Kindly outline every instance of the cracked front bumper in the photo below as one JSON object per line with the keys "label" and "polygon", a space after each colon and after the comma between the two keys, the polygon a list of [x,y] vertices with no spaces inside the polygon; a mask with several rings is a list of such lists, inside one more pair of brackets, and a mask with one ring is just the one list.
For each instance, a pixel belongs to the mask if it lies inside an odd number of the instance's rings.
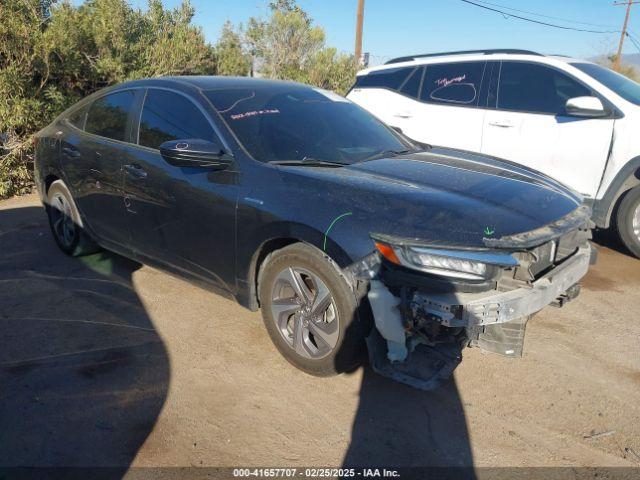
{"label": "cracked front bumper", "polygon": [[510,322],[533,314],[552,304],[566,292],[571,290],[586,274],[591,263],[592,249],[588,244],[583,246],[570,258],[527,286],[503,292],[497,291],[474,293],[455,293],[433,294],[417,292],[414,300],[422,304],[426,311],[441,318],[442,325],[450,327],[469,327]]}

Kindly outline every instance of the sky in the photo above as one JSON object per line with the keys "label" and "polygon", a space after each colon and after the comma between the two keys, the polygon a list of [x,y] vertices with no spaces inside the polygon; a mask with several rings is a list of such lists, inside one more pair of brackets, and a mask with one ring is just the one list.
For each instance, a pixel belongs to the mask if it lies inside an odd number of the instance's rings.
{"label": "sky", "polygon": [[[484,10],[459,0],[365,0],[363,51],[371,54],[371,64],[378,64],[397,56],[420,53],[487,48],[521,48],[549,54],[563,54],[584,59],[617,50],[619,34],[601,34],[569,31],[529,23]],[[597,25],[576,24],[515,11],[511,13],[551,23],[585,29],[621,31],[625,13],[625,6],[613,6],[613,0],[482,0],[489,3],[549,16]],[[354,46],[357,0],[298,0],[298,4],[326,31],[328,45],[349,53],[353,52]],[[250,17],[265,17],[268,13],[269,0],[190,0],[196,11],[194,23],[201,26],[208,40],[214,43],[225,20],[230,20],[236,24],[244,22]],[[631,33],[636,28],[640,47],[640,4],[633,7],[630,23]],[[640,53],[629,40],[625,40],[624,53]],[[147,0],[129,0],[134,7],[146,8]],[[162,0],[166,7],[175,7],[181,0]]]}

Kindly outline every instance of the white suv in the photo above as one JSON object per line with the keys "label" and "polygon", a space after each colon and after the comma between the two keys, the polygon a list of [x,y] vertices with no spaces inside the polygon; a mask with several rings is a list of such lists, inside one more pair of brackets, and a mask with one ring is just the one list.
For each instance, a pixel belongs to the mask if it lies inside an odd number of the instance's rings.
{"label": "white suv", "polygon": [[513,161],[552,176],[581,193],[593,209],[593,220],[600,229],[615,224],[622,240],[635,255],[640,257],[640,85],[595,63],[559,56],[547,56],[520,50],[484,50],[402,57],[360,72],[348,98],[371,112],[415,141],[433,145],[477,152]]}

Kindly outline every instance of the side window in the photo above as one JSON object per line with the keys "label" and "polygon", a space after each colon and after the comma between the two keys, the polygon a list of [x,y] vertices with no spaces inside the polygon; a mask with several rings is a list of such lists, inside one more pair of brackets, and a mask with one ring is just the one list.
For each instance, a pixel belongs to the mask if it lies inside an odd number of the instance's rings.
{"label": "side window", "polygon": [[561,72],[543,65],[530,63],[516,62],[504,62],[501,69],[497,104],[499,109],[558,115],[564,113],[566,101],[571,98],[581,96],[592,96],[591,90],[565,74]]}
{"label": "side window", "polygon": [[472,106],[477,106],[486,62],[462,62],[455,63],[427,65],[421,93],[421,100],[430,103],[448,104]]}
{"label": "side window", "polygon": [[399,91],[403,94],[417,99],[419,95],[419,91],[422,79],[424,68],[418,68],[412,73],[402,86]]}
{"label": "side window", "polygon": [[134,91],[124,91],[107,95],[95,101],[89,109],[85,127],[85,131],[90,133],[117,140],[126,141],[127,121],[129,113],[132,107],[135,95]]}
{"label": "side window", "polygon": [[195,139],[212,140],[215,135],[208,121],[193,103],[184,96],[168,91],[153,89],[149,89],[146,96],[141,114],[138,144],[148,147],[158,149],[161,144],[167,141],[182,139]]}
{"label": "side window", "polygon": [[81,108],[70,114],[67,118],[68,122],[77,128],[83,131],[85,125],[87,110],[86,106]]}
{"label": "side window", "polygon": [[357,77],[354,88],[386,88],[394,90],[397,90],[415,69],[415,67],[403,67],[399,68],[387,69],[370,72],[369,74]]}

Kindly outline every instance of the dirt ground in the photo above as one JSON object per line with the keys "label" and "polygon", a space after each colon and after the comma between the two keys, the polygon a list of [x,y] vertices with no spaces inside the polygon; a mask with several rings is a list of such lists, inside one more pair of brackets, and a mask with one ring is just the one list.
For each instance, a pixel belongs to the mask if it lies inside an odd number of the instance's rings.
{"label": "dirt ground", "polygon": [[524,358],[509,359],[468,348],[453,380],[436,392],[420,392],[378,376],[365,367],[350,375],[320,379],[299,372],[283,360],[269,341],[259,314],[247,311],[233,302],[155,269],[104,252],[77,260],[63,255],[55,245],[35,195],[0,201],[0,465],[223,466],[395,465],[552,466],[640,466],[640,263],[604,234],[599,236],[599,262],[586,277],[580,297],[562,309],[546,308],[528,324]]}

